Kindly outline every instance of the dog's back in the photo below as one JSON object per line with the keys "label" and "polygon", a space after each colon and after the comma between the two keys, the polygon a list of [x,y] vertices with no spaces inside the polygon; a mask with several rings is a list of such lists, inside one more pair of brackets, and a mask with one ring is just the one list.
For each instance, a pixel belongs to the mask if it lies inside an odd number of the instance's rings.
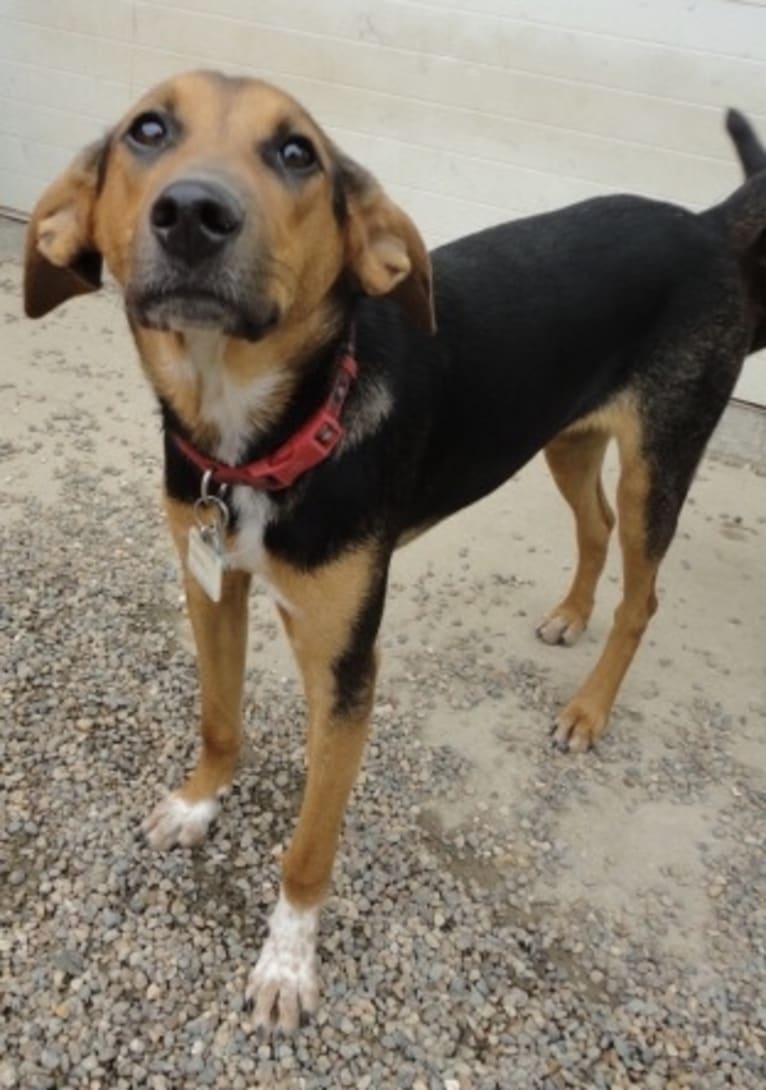
{"label": "dog's back", "polygon": [[[431,423],[427,453],[413,490],[419,500],[418,521],[439,518],[498,486],[559,432],[633,385],[642,371],[659,366],[649,344],[650,337],[681,337],[691,315],[707,314],[711,322],[725,304],[727,321],[744,329],[747,304],[734,251],[722,238],[726,230],[722,212],[706,218],[669,204],[631,196],[609,196],[491,228],[439,248],[432,254],[438,331],[435,338],[406,338],[391,379],[412,397],[412,371],[420,371],[422,395],[427,401],[418,414]],[[388,339],[380,334],[380,306],[376,303],[362,311],[372,313],[372,357]],[[363,317],[359,332],[366,349],[367,323]],[[422,510],[423,497],[429,497],[429,510]]]}

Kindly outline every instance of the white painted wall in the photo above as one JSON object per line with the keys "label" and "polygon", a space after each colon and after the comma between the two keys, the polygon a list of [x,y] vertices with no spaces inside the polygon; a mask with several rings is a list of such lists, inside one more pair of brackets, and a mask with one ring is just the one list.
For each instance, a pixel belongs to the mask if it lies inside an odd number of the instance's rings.
{"label": "white painted wall", "polygon": [[[431,245],[509,217],[546,209],[598,193],[627,189],[701,208],[728,193],[740,178],[722,128],[722,108],[733,103],[749,113],[766,136],[766,0],[129,0],[0,0],[0,204],[27,212],[41,189],[79,147],[108,125],[146,87],[173,72],[200,65],[255,74],[277,82],[300,98],[346,149],[371,167],[416,219]],[[737,393],[766,405],[766,361],[750,361]]]}

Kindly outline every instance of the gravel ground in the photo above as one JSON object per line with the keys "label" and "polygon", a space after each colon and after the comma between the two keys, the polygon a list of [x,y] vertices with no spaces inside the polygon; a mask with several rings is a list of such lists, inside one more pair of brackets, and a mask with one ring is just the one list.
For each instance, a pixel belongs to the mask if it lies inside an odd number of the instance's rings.
{"label": "gravel ground", "polygon": [[250,1026],[242,997],[276,891],[279,851],[289,837],[303,780],[303,706],[268,600],[255,593],[246,704],[250,749],[233,793],[208,842],[192,852],[153,853],[141,839],[140,822],[165,785],[176,783],[193,758],[197,689],[177,573],[159,510],[158,421],[139,375],[114,295],[89,298],[36,325],[19,317],[18,229],[5,223],[0,232],[0,313],[3,335],[0,531],[4,576],[0,585],[0,1089],[330,1088],[666,1090],[764,1087],[766,1076],[764,808],[766,803],[763,542],[766,531],[766,482],[745,468],[705,462],[662,579],[662,607],[619,699],[612,730],[595,753],[576,759],[550,751],[546,731],[554,713],[593,660],[616,599],[615,557],[591,628],[580,646],[567,651],[535,644],[531,625],[564,589],[573,546],[567,515],[539,465],[495,495],[402,552],[396,566],[383,636],[384,664],[366,765],[349,812],[334,888],[319,931],[324,999],[318,1016],[292,1038],[264,1038]]}

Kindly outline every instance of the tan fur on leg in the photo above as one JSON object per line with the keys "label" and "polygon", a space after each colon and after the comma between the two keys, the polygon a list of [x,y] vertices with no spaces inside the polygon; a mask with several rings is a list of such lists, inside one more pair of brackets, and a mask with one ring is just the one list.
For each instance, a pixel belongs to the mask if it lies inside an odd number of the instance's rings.
{"label": "tan fur on leg", "polygon": [[366,736],[373,695],[374,674],[363,681],[363,693],[350,710],[338,710],[335,664],[349,646],[355,624],[379,571],[376,548],[353,550],[326,567],[307,575],[273,560],[270,565],[270,577],[295,608],[289,616],[281,612],[300,669],[309,706],[308,778],[297,826],[283,864],[283,882],[290,901],[312,906],[322,900],[329,882],[345,806],[358,771]]}
{"label": "tan fur on leg", "polygon": [[623,598],[615,613],[614,622],[603,652],[597,664],[577,693],[560,715],[554,730],[554,741],[562,748],[577,752],[585,750],[597,740],[604,731],[618,689],[639,645],[647,625],[657,606],[655,587],[659,559],[649,559],[647,545],[647,504],[649,493],[649,473],[643,453],[639,415],[625,412],[617,435],[621,461],[621,471],[617,499],[619,533],[623,557]]}
{"label": "tan fur on leg", "polygon": [[247,601],[251,575],[240,571],[224,572],[221,602],[213,603],[186,570],[185,560],[188,529],[196,523],[190,506],[168,500],[166,505],[172,533],[183,564],[187,606],[195,639],[202,703],[201,725],[202,745],[197,765],[182,787],[161,803],[144,825],[150,840],[157,847],[193,843],[202,838],[217,808],[216,796],[231,784],[241,744],[241,708],[247,636]]}
{"label": "tan fur on leg", "polygon": [[609,538],[614,522],[614,516],[605,497],[601,481],[601,467],[610,436],[606,431],[594,430],[564,432],[545,448],[545,456],[556,484],[572,510],[575,518],[578,554],[576,572],[568,593],[555,609],[550,612],[537,627],[537,634],[547,643],[573,645],[586,627],[594,605],[596,587],[606,560]]}
{"label": "tan fur on leg", "polygon": [[296,829],[282,863],[282,885],[279,903],[271,919],[269,936],[250,980],[248,992],[254,1003],[257,1024],[275,1023],[285,1030],[295,1027],[301,1009],[310,1009],[316,1003],[318,991],[315,969],[314,938],[317,911],[329,885],[346,804],[357,775],[365,743],[373,697],[375,662],[373,653],[363,655],[364,671],[355,681],[352,700],[342,699],[337,666],[359,636],[355,628],[382,573],[376,547],[353,549],[339,559],[314,572],[304,573],[272,558],[268,574],[292,609],[281,614],[300,668],[309,705],[308,776]]}

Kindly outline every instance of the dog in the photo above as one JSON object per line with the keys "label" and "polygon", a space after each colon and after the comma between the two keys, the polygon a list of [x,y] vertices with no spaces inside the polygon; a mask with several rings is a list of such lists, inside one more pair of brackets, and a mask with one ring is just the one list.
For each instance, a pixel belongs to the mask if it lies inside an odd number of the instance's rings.
{"label": "dog", "polygon": [[181,560],[201,684],[201,753],[189,779],[157,806],[144,825],[151,844],[161,848],[201,841],[233,776],[240,744],[249,583],[256,574],[272,595],[302,675],[309,711],[307,783],[294,835],[283,857],[280,894],[248,986],[256,1024],[292,1029],[317,1003],[316,933],[349,796],[367,737],[377,665],[376,641],[393,549],[500,486],[541,449],[575,517],[579,558],[570,591],[538,628],[545,641],[572,643],[587,626],[614,519],[599,478],[607,442],[616,438],[621,465],[616,504],[624,566],[624,593],[601,657],[553,727],[556,745],[583,751],[602,736],[615,695],[657,604],[655,581],[693,474],[763,319],[766,182],[758,176],[702,215],[666,203],[629,196],[603,197],[486,230],[428,252],[415,226],[367,170],[345,155],[296,101],[267,83],[198,71],[174,78],[146,94],[104,138],[87,148],[41,198],[30,221],[25,262],[25,312],[37,318],[75,295],[98,289],[104,261],[123,292],[130,329],[162,411],[167,517]]}

